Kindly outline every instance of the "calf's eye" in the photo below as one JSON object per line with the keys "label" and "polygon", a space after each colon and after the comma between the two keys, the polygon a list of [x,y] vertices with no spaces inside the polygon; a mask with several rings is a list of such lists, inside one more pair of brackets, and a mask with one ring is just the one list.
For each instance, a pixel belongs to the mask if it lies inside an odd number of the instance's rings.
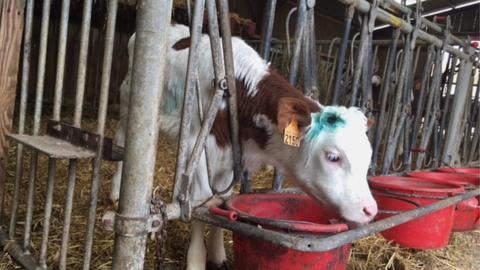
{"label": "calf's eye", "polygon": [[335,163],[340,161],[340,159],[339,155],[329,152],[326,155],[327,160],[331,162]]}

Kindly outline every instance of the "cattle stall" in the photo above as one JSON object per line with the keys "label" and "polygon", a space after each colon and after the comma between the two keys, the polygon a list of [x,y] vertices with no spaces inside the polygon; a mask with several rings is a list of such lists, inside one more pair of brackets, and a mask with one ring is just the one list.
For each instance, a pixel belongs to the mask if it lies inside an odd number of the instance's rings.
{"label": "cattle stall", "polygon": [[[26,269],[104,269],[138,269],[168,266],[164,244],[176,236],[169,234],[172,225],[184,229],[182,222],[197,220],[296,250],[312,252],[328,251],[479,195],[477,189],[370,224],[325,238],[308,238],[261,228],[245,223],[235,223],[210,213],[206,206],[193,207],[190,189],[206,140],[222,102],[228,102],[234,180],[227,190],[240,186],[241,193],[250,193],[255,185],[249,172],[243,170],[240,146],[236,86],[234,82],[229,1],[200,0],[187,2],[187,20],[192,25],[188,66],[178,150],[171,143],[166,149],[158,135],[158,115],[162,97],[158,90],[167,78],[163,75],[167,45],[165,39],[173,13],[174,0],[103,1],[107,14],[102,30],[91,30],[97,1],[82,0],[81,18],[72,19],[70,0],[63,0],[53,16],[51,0],[2,0],[0,4],[0,62],[5,64],[0,71],[0,194],[2,198],[0,242],[10,257]],[[247,41],[266,60],[307,96],[326,104],[357,106],[376,123],[368,134],[374,152],[368,175],[390,175],[443,167],[478,166],[480,143],[480,52],[467,40],[451,35],[452,25],[450,16],[437,16],[430,20],[423,17],[420,0],[413,10],[394,1],[338,0],[345,8],[342,37],[320,40],[315,37],[322,25],[315,24],[315,1],[300,0],[286,19],[286,40],[272,39],[277,1],[269,0],[266,5],[261,38]],[[117,90],[126,72],[117,66],[128,61],[126,43],[133,29],[118,33],[117,21],[119,5],[136,5],[136,38],[132,74],[132,89],[125,148],[118,146],[112,138],[116,122],[113,115],[118,111]],[[196,116],[191,104],[196,102],[196,74],[199,58],[198,44],[203,30],[218,43],[211,46],[215,70],[215,94],[207,110],[200,115],[202,125],[193,150],[187,146],[187,132]],[[118,205],[108,202],[108,187],[115,161],[124,160],[122,184]],[[375,23],[391,25],[391,39],[373,39]],[[275,170],[270,188],[279,193],[291,191],[283,188],[283,175]],[[160,170],[171,183],[171,188],[158,187],[156,176]],[[168,152],[177,159],[164,161],[159,170],[157,161],[163,158],[161,151]],[[291,18],[295,18],[293,34],[288,30]],[[208,21],[208,31],[201,28]]]}

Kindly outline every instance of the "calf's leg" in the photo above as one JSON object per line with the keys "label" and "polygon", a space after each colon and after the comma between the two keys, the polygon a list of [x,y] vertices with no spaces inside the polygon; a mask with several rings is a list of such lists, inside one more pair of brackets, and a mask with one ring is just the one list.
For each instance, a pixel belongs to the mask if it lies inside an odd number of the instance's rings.
{"label": "calf's leg", "polygon": [[192,221],[192,231],[190,243],[188,250],[187,259],[187,265],[186,270],[204,270],[206,263],[206,248],[204,242],[205,223],[198,221]]}
{"label": "calf's leg", "polygon": [[210,234],[208,235],[207,242],[207,247],[208,255],[207,259],[209,264],[213,264],[216,269],[227,269],[226,263],[227,257],[226,259],[226,254],[224,246],[223,229],[215,226],[211,226]]}

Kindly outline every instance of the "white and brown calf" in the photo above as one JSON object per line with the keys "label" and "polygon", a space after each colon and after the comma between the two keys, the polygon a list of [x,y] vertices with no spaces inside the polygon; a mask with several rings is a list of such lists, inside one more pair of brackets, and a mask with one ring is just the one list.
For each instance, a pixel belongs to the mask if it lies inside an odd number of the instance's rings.
{"label": "white and brown calf", "polygon": [[[238,96],[240,133],[243,155],[243,166],[252,173],[264,164],[273,165],[288,177],[313,198],[337,211],[344,219],[356,223],[365,223],[371,221],[377,212],[377,206],[368,188],[366,176],[371,156],[371,147],[366,135],[367,127],[367,119],[358,109],[332,106],[322,106],[317,102],[305,97],[275,71],[249,46],[239,38],[232,39],[235,74]],[[178,138],[182,103],[188,59],[189,32],[187,27],[180,25],[172,25],[168,36],[169,48],[167,59],[167,80],[164,90],[160,120],[161,133],[175,140]],[[231,147],[226,106],[222,106],[215,120],[213,128],[206,144],[206,150],[211,158],[212,184],[218,190],[222,190],[230,184],[233,176]],[[204,245],[204,224],[195,220],[192,224],[192,234],[187,261],[187,269],[204,269],[207,256],[210,262],[221,265],[226,259],[223,243],[223,234],[221,228],[212,228],[207,244],[208,250]],[[214,93],[211,85],[214,77],[209,39],[206,35],[201,38],[198,74],[202,104],[206,107]],[[201,203],[212,195],[208,181],[203,155],[196,172],[192,191],[194,204]],[[123,145],[126,123],[131,72],[129,71],[121,88],[122,103],[120,127],[116,135],[117,144]],[[300,148],[284,145],[283,134],[284,130],[294,117],[302,134]],[[111,200],[118,200],[121,171],[121,162],[112,182]],[[193,119],[191,131],[190,149],[192,147],[200,127],[200,119]],[[133,55],[134,35],[129,43],[129,54]],[[198,108],[194,108],[194,115],[198,115]]]}

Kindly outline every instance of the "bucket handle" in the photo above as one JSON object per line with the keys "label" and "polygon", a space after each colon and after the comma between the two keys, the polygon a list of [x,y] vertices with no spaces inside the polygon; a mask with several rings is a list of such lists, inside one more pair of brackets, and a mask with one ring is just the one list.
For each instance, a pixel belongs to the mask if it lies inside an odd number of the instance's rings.
{"label": "bucket handle", "polygon": [[277,219],[271,219],[259,218],[246,215],[239,214],[239,219],[255,223],[261,225],[271,226],[276,228],[296,231],[306,233],[337,233],[342,232],[348,230],[348,226],[342,223],[338,224],[319,224],[311,222],[301,221],[297,221]]}

